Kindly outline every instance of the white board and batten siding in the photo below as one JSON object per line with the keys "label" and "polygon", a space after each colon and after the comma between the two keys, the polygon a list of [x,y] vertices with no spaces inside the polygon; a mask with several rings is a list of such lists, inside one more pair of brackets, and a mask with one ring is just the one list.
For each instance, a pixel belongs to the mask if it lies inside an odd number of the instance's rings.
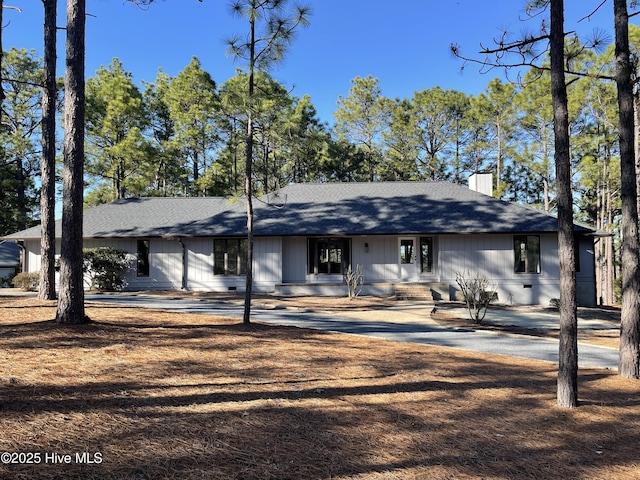
{"label": "white board and batten siding", "polygon": [[[214,275],[213,260],[213,238],[185,238],[181,240],[184,247],[184,263],[183,259],[183,247],[178,239],[167,239],[155,238],[90,239],[84,240],[84,248],[111,247],[128,252],[130,268],[126,274],[126,290],[173,290],[182,288],[183,270],[184,264],[185,288],[191,290],[227,291],[232,290],[244,291],[246,284],[246,276]],[[280,237],[255,238],[254,247],[254,290],[259,291],[273,291],[275,284],[282,282],[282,246]],[[36,272],[40,270],[41,261],[39,240],[27,240],[25,244],[25,272]],[[149,276],[137,276],[137,240],[149,240]],[[60,252],[59,240],[55,251]]]}
{"label": "white board and batten siding", "polygon": [[[399,258],[399,236],[351,236],[351,260],[353,265],[362,265],[365,283],[380,284],[406,281],[439,282],[449,285],[450,298],[454,300],[457,288],[456,273],[485,275],[492,284],[498,285],[498,302],[512,304],[548,304],[551,299],[559,298],[559,274],[557,236],[553,234],[540,234],[540,274],[516,273],[514,267],[513,234],[459,235],[433,235],[433,272],[421,274],[419,262],[420,235],[413,237],[416,250],[416,261],[411,278],[403,278]],[[128,251],[131,267],[127,274],[127,290],[166,289],[182,289],[183,270],[187,290],[226,291],[232,290],[245,291],[246,276],[214,275],[213,262],[213,238],[182,238],[183,247],[177,239],[150,238],[150,276],[137,277],[136,267],[137,239],[87,239],[84,247],[109,246]],[[308,273],[307,237],[256,237],[254,244],[254,291],[273,292],[278,284],[295,284],[344,283],[341,275],[316,275]],[[586,240],[580,244],[580,271],[576,274],[578,301],[580,305],[593,305],[595,301],[592,243]],[[34,272],[40,269],[40,241],[28,239],[25,243],[25,271]]]}
{"label": "white board and batten siding", "polygon": [[[184,267],[185,289],[197,291],[244,291],[246,287],[246,277],[242,275],[214,275],[213,237],[183,238],[181,241],[184,246]],[[136,277],[135,264],[129,274],[129,289],[137,289],[146,282],[146,288],[158,289],[167,288],[178,289],[182,288],[183,262],[182,246],[178,240],[168,240],[154,238],[150,240],[150,277]],[[281,265],[282,252],[280,238],[255,238],[254,243],[254,265],[253,278],[255,291],[272,291],[275,284],[281,281]],[[131,252],[135,252],[137,247],[135,240]]]}
{"label": "white board and batten siding", "polygon": [[[353,266],[358,265],[362,266],[365,283],[381,283],[398,281],[399,272],[398,261],[398,238],[393,236],[360,236],[351,238],[351,261]],[[343,283],[342,275],[319,275],[308,273],[307,242],[307,237],[283,237],[282,242],[282,283]]]}
{"label": "white board and batten siding", "polygon": [[306,283],[307,258],[307,241],[306,237],[284,237],[282,240],[282,283]]}
{"label": "white board and batten siding", "polygon": [[354,265],[361,265],[363,272],[363,277],[367,283],[385,283],[398,281],[400,276],[399,267],[398,239],[394,236],[367,236],[365,237],[354,237],[352,243],[352,261]]}
{"label": "white board and batten siding", "polygon": [[[172,290],[181,288],[182,270],[182,249],[178,241],[174,239],[150,238],[125,238],[121,239],[85,239],[83,248],[110,247],[126,251],[130,262],[130,268],[126,275],[126,290]],[[137,276],[137,240],[149,240],[149,276]]]}
{"label": "white board and batten siding", "polygon": [[452,289],[452,299],[457,288],[456,277],[457,272],[468,277],[477,274],[485,276],[492,286],[497,287],[498,303],[515,304],[549,304],[550,300],[559,297],[559,274],[557,237],[553,234],[540,234],[540,273],[516,273],[514,266],[515,258],[514,254],[513,235],[444,235],[439,237],[439,247],[437,251],[440,266],[440,281],[449,283]]}
{"label": "white board and batten siding", "polygon": [[283,260],[282,237],[256,237],[254,241],[254,266],[253,281],[255,291],[273,292],[275,285],[283,281],[282,268]]}

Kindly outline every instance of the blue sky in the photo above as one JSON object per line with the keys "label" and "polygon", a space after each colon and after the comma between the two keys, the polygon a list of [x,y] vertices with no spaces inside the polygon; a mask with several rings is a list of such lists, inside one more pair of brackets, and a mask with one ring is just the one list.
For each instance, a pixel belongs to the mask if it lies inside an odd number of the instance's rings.
{"label": "blue sky", "polygon": [[[305,0],[313,9],[310,27],[299,31],[285,62],[272,71],[272,75],[299,97],[309,94],[321,120],[332,123],[338,95],[347,96],[353,77],[371,75],[379,79],[383,95],[392,98],[409,98],[417,91],[438,86],[475,95],[483,91],[492,78],[504,76],[499,70],[480,75],[477,66],[469,65],[461,72],[462,62],[449,53],[449,44],[458,43],[466,55],[475,55],[481,44],[487,45],[506,28],[515,35],[536,29],[541,20],[523,22],[525,0],[407,0],[396,2],[385,0]],[[219,85],[233,76],[236,68],[244,66],[226,56],[224,38],[246,32],[245,24],[229,15],[228,0],[158,0],[150,8],[143,10],[121,0],[87,0],[87,76],[92,76],[101,65],[107,66],[114,57],[118,57],[137,82],[154,80],[160,67],[170,75],[177,75],[195,55]],[[5,5],[17,5],[23,11],[5,10],[3,46],[33,49],[42,53],[42,3],[37,0],[6,0]],[[612,32],[612,9],[611,0],[590,20],[577,21],[599,5],[602,0],[565,0],[567,30],[590,31],[595,28]],[[64,58],[64,35],[59,34],[59,69],[62,74]],[[59,0],[59,24],[65,24],[65,0]]]}

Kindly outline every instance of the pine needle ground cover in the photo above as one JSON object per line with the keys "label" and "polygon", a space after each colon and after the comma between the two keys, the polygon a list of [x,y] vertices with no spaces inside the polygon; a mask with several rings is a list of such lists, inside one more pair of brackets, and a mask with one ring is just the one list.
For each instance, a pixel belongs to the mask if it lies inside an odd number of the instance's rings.
{"label": "pine needle ground cover", "polygon": [[234,319],[92,304],[86,308],[93,323],[74,327],[56,326],[53,302],[0,297],[0,452],[4,452],[0,478],[15,479],[391,479],[603,479],[636,479],[640,477],[640,391],[638,381],[625,380],[606,370],[580,370],[580,408],[566,411],[555,406],[556,365],[546,363],[295,328],[255,324],[245,328]]}

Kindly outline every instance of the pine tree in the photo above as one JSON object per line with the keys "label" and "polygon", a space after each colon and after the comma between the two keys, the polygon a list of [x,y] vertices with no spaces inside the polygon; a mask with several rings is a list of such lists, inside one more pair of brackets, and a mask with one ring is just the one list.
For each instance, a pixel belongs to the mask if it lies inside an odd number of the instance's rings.
{"label": "pine tree", "polygon": [[254,218],[253,207],[253,198],[254,189],[252,184],[253,172],[254,124],[255,76],[258,71],[266,71],[276,63],[282,60],[291,42],[298,27],[308,25],[309,7],[296,6],[291,13],[287,11],[288,0],[237,0],[232,3],[232,9],[235,14],[249,22],[249,33],[244,37],[235,37],[228,40],[229,52],[236,58],[247,62],[249,79],[248,84],[247,123],[245,150],[245,183],[244,190],[247,212],[248,252],[247,256],[246,283],[243,323],[249,324],[253,283]]}
{"label": "pine tree", "polygon": [[66,324],[78,324],[87,322],[84,307],[83,256],[83,183],[84,163],[85,80],[84,76],[86,0],[67,0],[66,74],[65,79],[65,123],[63,189],[62,229],[59,296],[56,315],[56,322]]}
{"label": "pine tree", "polygon": [[56,83],[56,26],[57,0],[42,0],[44,8],[44,81],[42,101],[42,154],[41,177],[41,264],[39,288],[38,295],[40,299],[51,300],[56,298],[55,273],[55,159],[56,152],[55,141],[57,88]]}

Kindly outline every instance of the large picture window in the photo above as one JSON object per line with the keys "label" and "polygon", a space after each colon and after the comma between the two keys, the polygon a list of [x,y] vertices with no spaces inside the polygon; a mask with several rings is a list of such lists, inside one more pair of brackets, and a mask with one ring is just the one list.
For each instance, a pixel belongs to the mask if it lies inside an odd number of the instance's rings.
{"label": "large picture window", "polygon": [[433,273],[433,242],[432,237],[421,237],[420,240],[421,267],[421,273]]}
{"label": "large picture window", "polygon": [[229,238],[225,239],[214,239],[214,275],[242,275],[246,274],[246,268],[248,252],[248,240],[245,238],[241,239],[235,238]]}
{"label": "large picture window", "polygon": [[540,237],[536,235],[518,235],[514,237],[515,273],[534,273],[539,274],[541,270],[540,259]]}
{"label": "large picture window", "polygon": [[350,263],[350,248],[351,240],[347,238],[310,238],[308,241],[308,273],[313,274],[343,274],[347,269]]}
{"label": "large picture window", "polygon": [[136,271],[138,277],[148,277],[150,273],[150,244],[149,240],[137,240],[137,264]]}

